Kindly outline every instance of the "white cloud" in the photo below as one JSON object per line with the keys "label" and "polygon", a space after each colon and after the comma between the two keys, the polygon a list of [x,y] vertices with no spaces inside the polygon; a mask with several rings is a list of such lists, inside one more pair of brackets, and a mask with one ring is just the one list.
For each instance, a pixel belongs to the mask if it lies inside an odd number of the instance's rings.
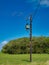
{"label": "white cloud", "polygon": [[8,43],[8,41],[4,41],[0,43],[0,51],[4,45]]}
{"label": "white cloud", "polygon": [[40,1],[40,5],[43,6],[49,6],[49,0],[27,0],[28,3],[34,3],[32,2],[37,3],[35,2],[39,3]]}
{"label": "white cloud", "polygon": [[2,44],[7,44],[8,42],[7,41],[3,41],[3,42],[0,43]]}
{"label": "white cloud", "polygon": [[42,5],[49,6],[49,0],[43,0],[39,3]]}

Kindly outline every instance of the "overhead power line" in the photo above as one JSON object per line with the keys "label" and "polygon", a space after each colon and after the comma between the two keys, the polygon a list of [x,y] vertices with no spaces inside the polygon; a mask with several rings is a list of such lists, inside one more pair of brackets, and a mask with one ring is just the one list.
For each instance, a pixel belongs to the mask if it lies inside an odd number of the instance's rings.
{"label": "overhead power line", "polygon": [[40,6],[40,4],[41,0],[39,0],[39,2],[35,11],[33,15],[33,20],[36,15]]}

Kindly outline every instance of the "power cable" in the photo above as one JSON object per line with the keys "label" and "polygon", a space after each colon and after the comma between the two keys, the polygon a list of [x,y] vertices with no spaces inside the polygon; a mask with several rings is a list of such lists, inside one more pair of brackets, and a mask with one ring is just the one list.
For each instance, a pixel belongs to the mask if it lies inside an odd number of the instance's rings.
{"label": "power cable", "polygon": [[40,6],[40,4],[41,0],[40,0],[38,5],[37,6],[37,7],[33,15],[33,20],[34,18],[35,17]]}

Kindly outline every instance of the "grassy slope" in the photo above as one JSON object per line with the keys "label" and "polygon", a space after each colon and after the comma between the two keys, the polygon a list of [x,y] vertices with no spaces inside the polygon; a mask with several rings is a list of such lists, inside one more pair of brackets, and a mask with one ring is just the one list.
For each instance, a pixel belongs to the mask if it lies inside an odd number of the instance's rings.
{"label": "grassy slope", "polygon": [[49,54],[33,54],[32,57],[33,60],[30,64],[29,59],[29,54],[24,54],[20,55],[22,54],[14,55],[4,54],[0,53],[0,65],[49,65]]}

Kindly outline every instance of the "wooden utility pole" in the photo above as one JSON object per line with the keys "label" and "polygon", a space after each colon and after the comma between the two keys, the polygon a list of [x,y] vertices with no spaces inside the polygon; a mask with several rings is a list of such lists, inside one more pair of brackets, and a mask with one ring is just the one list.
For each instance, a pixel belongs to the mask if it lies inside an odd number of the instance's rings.
{"label": "wooden utility pole", "polygon": [[32,15],[30,15],[30,62],[32,62]]}

